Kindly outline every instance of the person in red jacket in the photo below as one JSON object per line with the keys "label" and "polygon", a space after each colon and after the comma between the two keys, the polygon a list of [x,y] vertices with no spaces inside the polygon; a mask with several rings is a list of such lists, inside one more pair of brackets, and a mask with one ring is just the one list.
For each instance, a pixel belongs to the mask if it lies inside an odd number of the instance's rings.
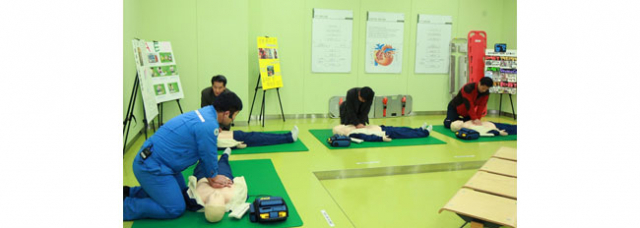
{"label": "person in red jacket", "polygon": [[446,128],[450,128],[451,123],[457,120],[461,120],[465,121],[472,120],[473,124],[478,125],[482,125],[481,118],[486,115],[487,107],[487,103],[489,96],[489,88],[493,86],[493,80],[489,77],[484,77],[478,82],[472,82],[465,85],[461,88],[459,92],[448,104],[447,115],[444,121],[444,125]]}

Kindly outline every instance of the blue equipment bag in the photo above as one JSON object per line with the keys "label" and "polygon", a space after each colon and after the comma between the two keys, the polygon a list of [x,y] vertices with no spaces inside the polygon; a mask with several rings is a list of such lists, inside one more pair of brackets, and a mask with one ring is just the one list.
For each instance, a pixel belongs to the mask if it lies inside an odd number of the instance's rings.
{"label": "blue equipment bag", "polygon": [[465,128],[461,128],[460,130],[455,133],[457,138],[468,140],[474,140],[479,138],[480,136],[479,132],[476,131],[471,129]]}
{"label": "blue equipment bag", "polygon": [[330,145],[334,147],[346,147],[350,146],[351,141],[350,137],[336,134],[327,139],[327,140]]}
{"label": "blue equipment bag", "polygon": [[288,208],[285,202],[281,197],[271,196],[262,197],[256,198],[252,204],[250,204],[250,222],[258,222],[262,223],[267,222],[272,222],[283,221],[288,218]]}

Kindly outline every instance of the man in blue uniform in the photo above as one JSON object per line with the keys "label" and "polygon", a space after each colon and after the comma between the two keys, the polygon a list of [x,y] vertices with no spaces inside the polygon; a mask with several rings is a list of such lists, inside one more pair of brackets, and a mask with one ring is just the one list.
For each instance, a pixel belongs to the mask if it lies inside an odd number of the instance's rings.
{"label": "man in blue uniform", "polygon": [[231,186],[232,180],[218,173],[217,158],[217,139],[221,126],[228,126],[242,108],[242,102],[235,93],[223,93],[214,101],[213,106],[209,105],[197,110],[177,116],[167,122],[151,137],[145,141],[133,162],[133,170],[136,177],[141,186],[133,187],[123,187],[123,214],[124,220],[131,220],[147,218],[162,219],[169,219],[181,216],[186,208],[185,197],[187,187],[181,172],[190,166],[198,162],[193,174],[198,179],[207,178],[212,187],[217,188]]}

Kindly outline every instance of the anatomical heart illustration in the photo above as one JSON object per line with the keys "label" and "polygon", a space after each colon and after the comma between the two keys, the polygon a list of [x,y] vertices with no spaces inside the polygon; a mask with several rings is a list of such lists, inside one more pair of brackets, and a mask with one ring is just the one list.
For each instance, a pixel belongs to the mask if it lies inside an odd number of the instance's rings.
{"label": "anatomical heart illustration", "polygon": [[381,65],[382,66],[386,66],[390,65],[393,61],[395,53],[395,49],[391,45],[385,44],[376,44],[376,47],[373,54],[374,56],[375,66]]}

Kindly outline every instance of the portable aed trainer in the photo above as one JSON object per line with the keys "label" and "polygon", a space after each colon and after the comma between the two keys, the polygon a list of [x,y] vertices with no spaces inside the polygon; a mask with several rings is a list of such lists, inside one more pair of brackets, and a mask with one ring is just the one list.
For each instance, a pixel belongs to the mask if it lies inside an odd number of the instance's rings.
{"label": "portable aed trainer", "polygon": [[460,130],[455,132],[456,137],[461,138],[459,139],[471,140],[478,139],[480,136],[479,132],[476,131],[471,129],[465,128],[461,128]]}
{"label": "portable aed trainer", "polygon": [[283,221],[287,219],[289,214],[287,205],[282,197],[271,196],[262,197],[256,198],[250,206],[250,221],[253,222],[265,223]]}
{"label": "portable aed trainer", "polygon": [[336,135],[334,135],[327,139],[328,144],[334,147],[346,147],[350,146],[351,142],[351,138],[347,136],[335,134]]}

